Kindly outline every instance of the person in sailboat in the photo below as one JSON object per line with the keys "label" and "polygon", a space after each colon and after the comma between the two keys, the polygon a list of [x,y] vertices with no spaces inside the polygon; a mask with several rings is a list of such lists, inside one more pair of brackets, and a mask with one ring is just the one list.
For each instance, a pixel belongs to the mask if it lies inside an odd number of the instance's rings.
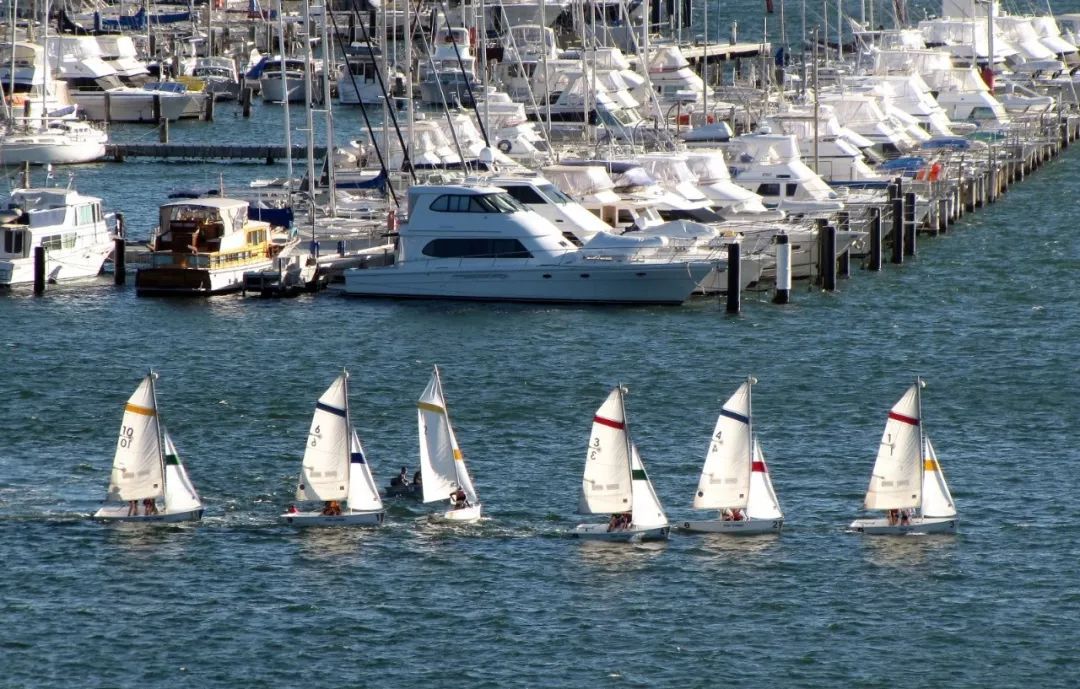
{"label": "person in sailboat", "polygon": [[397,476],[391,479],[390,485],[393,487],[404,488],[409,484],[407,476],[407,467],[403,466]]}
{"label": "person in sailboat", "polygon": [[144,511],[144,515],[152,515],[158,513],[155,502],[152,498],[146,498],[143,502]]}
{"label": "person in sailboat", "polygon": [[743,521],[745,518],[741,508],[728,508],[724,510],[722,521]]}
{"label": "person in sailboat", "polygon": [[900,515],[899,510],[891,509],[887,511],[887,518],[889,526],[894,526],[898,523],[900,519]]}
{"label": "person in sailboat", "polygon": [[128,511],[127,516],[138,516],[138,500],[128,500]]}
{"label": "person in sailboat", "polygon": [[459,487],[455,491],[451,492],[450,497],[451,507],[454,509],[461,509],[470,506],[467,496],[464,490]]}
{"label": "person in sailboat", "polygon": [[911,511],[907,509],[901,509],[900,514],[899,521],[900,525],[905,526],[910,525],[910,521]]}
{"label": "person in sailboat", "polygon": [[419,489],[422,485],[422,472],[419,470],[417,470],[413,477],[412,485],[415,487],[414,490]]}

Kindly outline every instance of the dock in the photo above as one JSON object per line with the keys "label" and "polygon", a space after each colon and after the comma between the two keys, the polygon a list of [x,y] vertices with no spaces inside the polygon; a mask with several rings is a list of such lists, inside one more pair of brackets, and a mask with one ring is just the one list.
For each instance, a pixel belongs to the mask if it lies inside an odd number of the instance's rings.
{"label": "dock", "polygon": [[[283,145],[243,144],[180,144],[155,142],[153,143],[116,143],[106,145],[106,157],[116,162],[122,162],[129,158],[147,158],[166,161],[217,160],[260,161],[269,165],[287,158],[289,150]],[[294,160],[307,158],[307,146],[292,146],[291,153]],[[316,146],[313,153],[317,159],[325,158],[326,146]]]}
{"label": "dock", "polygon": [[744,58],[755,58],[763,56],[770,56],[772,52],[771,43],[767,42],[747,42],[743,43],[727,43],[694,44],[682,46],[681,51],[684,57],[692,64],[696,64],[700,61],[707,60],[711,63],[717,61],[725,61]]}

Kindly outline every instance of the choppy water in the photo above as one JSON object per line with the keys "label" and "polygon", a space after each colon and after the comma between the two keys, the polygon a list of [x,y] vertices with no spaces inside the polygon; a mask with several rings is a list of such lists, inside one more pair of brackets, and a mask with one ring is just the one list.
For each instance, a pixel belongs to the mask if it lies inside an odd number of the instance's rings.
{"label": "choppy water", "polygon": [[[0,296],[0,563],[0,687],[418,686],[533,687],[635,686],[942,687],[1072,686],[1076,682],[1077,558],[1075,439],[1080,317],[1075,280],[1080,254],[1072,205],[1080,159],[1074,149],[943,238],[920,240],[918,259],[876,275],[860,271],[834,295],[799,289],[787,308],[750,296],[740,317],[726,317],[715,301],[697,300],[681,308],[596,308],[348,301],[325,294],[275,302],[226,297],[203,301],[142,299],[106,283],[53,287],[40,299],[21,289]],[[615,382],[628,384],[630,422],[659,495],[673,519],[686,516],[716,411],[745,375],[755,374],[755,420],[788,521],[782,536],[740,540],[675,536],[666,545],[596,545],[569,540],[592,413]],[[419,505],[393,503],[382,530],[292,530],[274,520],[291,495],[314,402],[343,365],[352,372],[352,411],[381,485],[403,464],[416,467],[415,402],[434,362],[440,365],[455,427],[490,518],[475,527],[434,526]],[[843,532],[860,505],[887,410],[916,374],[925,376],[924,416],[961,513],[962,533],[954,538],[868,539]],[[160,408],[208,508],[202,524],[172,528],[107,527],[85,520],[104,495],[122,404],[149,366],[159,371]],[[171,165],[133,162],[80,167],[77,186],[125,212],[137,235],[153,226],[153,211],[169,189],[280,173],[260,165]],[[267,109],[259,120],[231,123],[233,135],[274,125]],[[172,128],[197,139],[215,131],[194,122]]]}

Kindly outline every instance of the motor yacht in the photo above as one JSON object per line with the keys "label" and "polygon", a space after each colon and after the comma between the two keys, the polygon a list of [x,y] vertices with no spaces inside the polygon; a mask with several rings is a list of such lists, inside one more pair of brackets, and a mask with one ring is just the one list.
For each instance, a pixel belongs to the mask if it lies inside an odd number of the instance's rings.
{"label": "motor yacht", "polygon": [[392,266],[345,270],[344,294],[355,296],[460,299],[495,301],[643,304],[680,304],[692,294],[697,284],[715,267],[712,263],[668,257],[646,258],[637,253],[603,252],[577,245],[551,222],[518,202],[502,188],[485,185],[414,185],[409,191],[410,216],[400,229]]}

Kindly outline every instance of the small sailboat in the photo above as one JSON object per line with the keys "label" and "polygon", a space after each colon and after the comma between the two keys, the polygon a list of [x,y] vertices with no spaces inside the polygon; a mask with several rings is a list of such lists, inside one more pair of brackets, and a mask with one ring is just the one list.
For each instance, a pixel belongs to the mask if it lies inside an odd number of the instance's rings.
{"label": "small sailboat", "polygon": [[481,516],[481,504],[465,463],[448,415],[439,372],[437,365],[433,371],[431,379],[417,402],[417,411],[420,451],[421,480],[424,503],[450,501],[451,507],[441,515],[442,519],[458,522],[477,521]]}
{"label": "small sailboat", "polygon": [[594,540],[628,541],[662,540],[668,538],[669,524],[645,470],[641,457],[632,440],[626,415],[624,399],[625,389],[620,385],[614,388],[594,416],[587,453],[578,512],[582,514],[609,514],[612,518],[606,523],[590,523],[578,525],[571,534],[575,537]]}
{"label": "small sailboat", "polygon": [[105,521],[150,522],[165,523],[200,520],[204,507],[185,470],[173,441],[160,421],[154,383],[158,375],[151,370],[127,401],[117,444],[106,502],[92,517]]}
{"label": "small sailboat", "polygon": [[857,532],[876,535],[900,535],[910,533],[955,533],[958,525],[957,512],[933,447],[922,426],[921,391],[925,383],[918,377],[915,383],[890,410],[864,503],[865,509],[886,511],[886,517],[855,519],[848,528]]}
{"label": "small sailboat", "polygon": [[[321,501],[324,505],[321,510],[299,511],[293,506],[280,517],[287,523],[298,526],[343,525],[381,525],[384,518],[383,505],[371,473],[359,438],[351,422],[348,398],[348,371],[343,371],[317,401],[302,462],[301,474],[296,491],[296,501]],[[347,507],[339,506],[343,499]]]}
{"label": "small sailboat", "polygon": [[681,522],[680,528],[687,531],[730,534],[760,534],[780,531],[783,524],[783,515],[774,491],[759,440],[754,432],[752,417],[751,389],[756,380],[750,376],[724,404],[718,417],[693,501],[694,509],[714,509],[720,511],[720,519]]}

